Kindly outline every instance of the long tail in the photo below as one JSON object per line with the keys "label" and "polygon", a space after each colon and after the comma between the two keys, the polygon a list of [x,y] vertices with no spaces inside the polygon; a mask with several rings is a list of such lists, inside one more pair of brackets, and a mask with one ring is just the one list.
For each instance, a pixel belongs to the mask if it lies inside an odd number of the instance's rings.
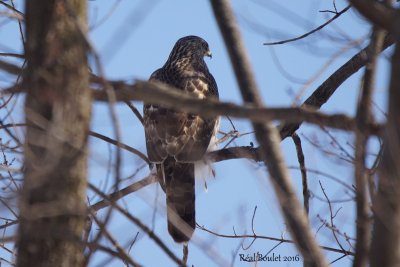
{"label": "long tail", "polygon": [[167,210],[168,230],[175,242],[186,242],[190,240],[195,228],[195,192],[194,163],[183,163],[177,162],[173,157],[168,157],[164,162],[164,173]]}

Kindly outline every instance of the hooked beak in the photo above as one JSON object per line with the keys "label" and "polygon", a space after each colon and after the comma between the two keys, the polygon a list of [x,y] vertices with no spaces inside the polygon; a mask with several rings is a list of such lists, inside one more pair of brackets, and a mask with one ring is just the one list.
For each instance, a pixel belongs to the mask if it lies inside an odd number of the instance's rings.
{"label": "hooked beak", "polygon": [[212,57],[212,53],[209,49],[206,53],[206,56],[210,57],[211,59]]}

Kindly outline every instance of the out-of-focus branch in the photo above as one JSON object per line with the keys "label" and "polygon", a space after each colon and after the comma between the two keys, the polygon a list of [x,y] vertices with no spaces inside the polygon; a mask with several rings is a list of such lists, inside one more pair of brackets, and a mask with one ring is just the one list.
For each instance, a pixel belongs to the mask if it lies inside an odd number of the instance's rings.
{"label": "out-of-focus branch", "polygon": [[130,256],[122,247],[106,228],[106,225],[98,219],[94,213],[92,211],[92,217],[98,226],[100,230],[108,241],[114,246],[118,253],[115,255],[126,263],[131,265],[135,267],[137,267],[141,266],[141,265],[134,261]]}
{"label": "out-of-focus branch", "polygon": [[149,175],[148,177],[144,178],[143,179],[117,191],[107,196],[107,199],[100,200],[100,201],[90,206],[95,212],[99,211],[99,210],[109,206],[110,201],[116,202],[117,201],[123,197],[127,195],[137,191],[148,185],[152,184],[156,181],[156,177],[153,175]]}
{"label": "out-of-focus branch", "polygon": [[399,103],[400,95],[400,41],[398,41],[392,59],[391,79],[390,83],[388,99],[388,118],[384,143],[385,145],[379,170],[379,182],[375,197],[373,204],[374,220],[373,234],[371,246],[370,260],[372,267],[399,266],[400,262],[400,230],[400,168],[399,164],[400,144],[400,107]]}
{"label": "out-of-focus branch", "polygon": [[349,0],[353,5],[360,13],[374,24],[386,30],[392,34],[398,40],[400,40],[400,10],[397,10],[392,7],[385,4],[379,1],[371,0]]}
{"label": "out-of-focus branch", "polygon": [[[355,126],[354,121],[349,117],[343,114],[327,115],[317,112],[307,107],[297,108],[272,108],[258,107],[253,104],[246,104],[242,106],[231,103],[221,102],[211,99],[207,100],[199,99],[188,94],[182,94],[182,92],[164,84],[154,82],[138,81],[132,85],[121,82],[113,82],[111,84],[115,90],[116,99],[121,101],[136,100],[142,100],[149,103],[156,104],[182,111],[199,114],[203,116],[210,117],[218,116],[222,115],[239,118],[247,118],[255,122],[263,122],[267,120],[279,120],[301,122],[307,122],[345,130],[353,130]],[[95,99],[102,101],[106,100],[104,91],[94,91]],[[370,129],[373,134],[379,134],[379,125],[370,125]]]}
{"label": "out-of-focus branch", "polygon": [[14,12],[22,18],[20,19],[24,19],[24,15],[25,17],[24,13],[23,13],[18,10],[13,6],[4,2],[5,1],[0,1],[0,4],[11,10],[13,12]]}
{"label": "out-of-focus branch", "polygon": [[0,69],[10,74],[17,75],[19,75],[22,71],[22,69],[16,65],[13,64],[2,60],[0,60]]}
{"label": "out-of-focus branch", "polygon": [[[364,66],[370,56],[369,45],[354,56],[331,75],[326,81],[322,83],[302,105],[302,107],[308,107],[314,109],[318,109],[329,100],[329,99],[342,83]],[[146,92],[146,88],[155,88],[164,89],[169,88],[163,85],[151,85],[145,82],[138,82],[133,85],[129,85],[123,82],[109,82],[117,90],[116,95],[117,100],[123,101],[136,100],[142,100],[147,93],[147,100],[152,102],[153,92]],[[213,108],[203,108],[195,101],[201,101],[204,105],[206,101],[199,100],[188,96],[183,96],[185,101],[182,100],[182,94],[168,91],[156,94],[154,98],[158,95],[158,99],[162,100],[167,104],[172,100],[175,108],[183,105],[187,108],[192,108],[203,115],[207,115],[204,110],[208,111],[215,108],[215,105],[210,104]],[[293,123],[288,120],[294,118],[299,118],[295,114],[299,111],[292,111],[292,114],[280,115],[287,117],[288,121],[281,127],[280,133],[282,140],[291,135],[300,127],[301,122]],[[17,66],[0,60],[0,68],[15,75],[19,74],[22,70]],[[232,109],[233,104],[227,103],[218,107],[222,110],[210,114],[215,115],[225,114],[221,111]],[[394,40],[391,36],[386,36],[382,51],[393,44]],[[95,99],[105,101],[106,97],[104,93],[96,90],[93,94]],[[99,78],[93,75],[91,77],[92,82],[100,83]],[[13,89],[9,91],[2,90],[1,93],[13,93],[17,91]],[[237,116],[250,116],[247,114],[237,114],[243,111],[235,111]],[[271,114],[271,119],[277,119],[278,114]],[[230,151],[221,151],[222,154],[231,154]],[[245,148],[242,154],[248,154]],[[187,98],[189,102],[186,106],[185,103]],[[257,118],[260,114],[253,114]],[[244,109],[248,109],[248,107],[240,107]],[[175,104],[179,101],[179,105]],[[175,99],[173,95],[177,96]],[[166,99],[173,99],[167,101]]]}
{"label": "out-of-focus branch", "polygon": [[[169,90],[165,85],[145,82],[140,82],[133,85],[128,85],[124,83],[120,83],[114,84],[117,99],[121,100],[128,99],[143,99],[142,92],[146,97],[150,101],[157,104],[162,103],[171,107],[177,107],[182,110],[209,116],[227,115],[239,118],[248,118],[257,122],[261,122],[267,120],[278,119],[288,121],[306,121],[321,125],[350,131],[354,130],[356,125],[353,119],[343,114],[327,115],[311,110],[303,108],[259,108],[249,105],[245,106],[241,106],[230,103],[221,103],[214,101],[207,101],[199,99]],[[250,159],[258,162],[263,160],[263,156],[259,152],[259,148],[251,146],[225,148],[207,153],[207,159],[213,162],[218,162],[226,160],[244,158]],[[99,138],[109,143],[116,145],[137,155],[147,162],[146,157],[141,153],[135,149],[115,140],[97,133],[89,132],[93,136]],[[368,134],[381,136],[383,129],[380,124],[369,124],[367,132]],[[5,128],[21,126],[26,126],[23,124],[0,125],[0,129]],[[105,96],[104,92],[95,91],[97,98],[101,99]],[[165,98],[169,101],[162,102]]]}
{"label": "out-of-focus branch", "polygon": [[152,239],[170,258],[180,266],[187,266],[182,263],[182,262],[166,245],[156,234],[137,218],[127,211],[119,206],[115,201],[111,201],[106,194],[105,194],[94,186],[90,184],[89,183],[89,188],[98,195],[105,201],[109,204],[106,204],[110,206],[117,210],[131,221],[134,223],[148,235],[150,239]]}
{"label": "out-of-focus branch", "polygon": [[366,132],[366,125],[373,121],[371,109],[372,97],[374,82],[374,78],[376,71],[377,59],[383,43],[384,35],[383,30],[375,27],[371,37],[370,48],[370,56],[366,65],[364,77],[359,99],[356,116],[357,128],[356,132],[355,155],[355,169],[356,195],[357,216],[356,225],[357,238],[356,249],[356,253],[353,266],[356,267],[362,267],[366,266],[368,262],[368,258],[371,233],[370,228],[370,208],[368,196],[368,183],[367,170],[365,164],[367,151],[366,150],[369,135]]}
{"label": "out-of-focus branch", "polygon": [[[268,170],[284,216],[290,231],[298,248],[301,252],[306,262],[310,262],[314,266],[327,266],[324,258],[308,226],[307,220],[304,212],[300,205],[293,188],[289,177],[289,173],[284,163],[282,155],[279,146],[280,139],[277,130],[272,126],[270,120],[263,123],[253,123],[256,137],[261,146],[261,153],[265,158],[265,163],[268,167]],[[243,43],[229,1],[225,0],[212,0],[211,2],[214,13],[230,57],[231,61],[244,101],[248,103],[252,103],[258,107],[263,106],[259,93]]]}
{"label": "out-of-focus branch", "polygon": [[123,149],[135,154],[147,163],[150,163],[146,155],[145,155],[141,152],[138,150],[123,143],[108,137],[96,132],[91,131],[89,132],[90,136],[91,136],[95,137]]}

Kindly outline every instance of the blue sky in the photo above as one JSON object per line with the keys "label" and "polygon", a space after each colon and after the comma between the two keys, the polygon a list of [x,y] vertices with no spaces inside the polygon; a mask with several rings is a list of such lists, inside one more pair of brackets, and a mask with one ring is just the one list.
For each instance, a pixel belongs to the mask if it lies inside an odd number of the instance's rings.
{"label": "blue sky", "polygon": [[[300,99],[300,104],[336,69],[367,43],[361,41],[358,47],[343,49],[349,39],[359,39],[368,36],[370,28],[367,22],[351,9],[333,24],[301,41],[272,47],[263,46],[264,42],[292,38],[309,31],[334,16],[319,10],[333,10],[332,2],[312,0],[302,1],[237,1],[232,1],[264,103],[268,106],[290,106],[305,82],[315,75],[335,55],[343,50],[323,72],[311,82]],[[213,58],[206,61],[217,82],[221,101],[242,103],[239,91],[225,47],[208,1],[161,0],[157,1],[111,1],[97,0],[89,2],[89,15],[90,37],[102,61],[107,78],[125,80],[131,82],[137,79],[146,80],[154,70],[162,66],[176,40],[187,35],[197,35],[206,39],[213,53]],[[196,198],[197,222],[207,228],[222,234],[246,233],[251,234],[253,210],[257,207],[253,228],[257,234],[279,238],[290,238],[279,209],[265,167],[246,160],[231,160],[215,164],[216,177],[208,180],[208,191],[204,190],[203,181],[198,180]],[[277,241],[257,240],[247,249],[240,247],[242,239],[231,239],[217,238],[198,229],[190,246],[189,266],[229,266],[233,261],[233,266],[254,266],[240,261],[238,256],[232,260],[232,253],[236,250],[239,254],[266,253],[276,245]],[[336,155],[345,156],[327,134],[316,126],[304,125],[298,132],[303,142],[307,168],[330,174],[351,185],[353,177],[352,165]],[[166,231],[165,196],[159,186],[154,184],[123,199],[119,203],[150,226],[154,223],[154,230],[177,255],[181,255],[181,247],[173,242]],[[318,183],[320,179],[331,200],[345,200],[353,196],[340,186],[320,174],[309,172],[309,186],[315,197],[311,199],[310,212],[310,221],[315,232],[321,224],[320,218],[329,220],[328,204],[319,200],[323,195]],[[109,152],[115,149],[101,141],[90,138],[90,159],[89,180],[107,192],[111,190],[112,174],[108,173]],[[354,114],[362,72],[360,71],[343,84],[323,108],[322,112]],[[170,259],[147,237],[140,232],[137,240],[130,251],[133,259],[146,266],[174,266]],[[124,105],[118,103],[117,110],[123,142],[145,153],[143,128],[129,109]],[[129,246],[139,229],[115,212],[108,228],[123,246]],[[335,220],[336,226],[344,233],[354,237],[354,205],[350,202],[332,203],[335,210],[341,208]],[[107,104],[97,103],[93,105],[92,129],[107,136],[114,137]],[[0,28],[0,52],[16,52],[21,50],[16,23],[10,23]],[[385,110],[389,50],[381,60],[375,95],[376,105]],[[134,155],[124,152],[122,172],[124,177],[131,175],[144,163]],[[328,130],[349,154],[353,154],[352,135],[340,131]],[[298,167],[295,149],[292,141],[288,139],[281,144],[288,166]],[[323,228],[316,235],[320,244],[333,247],[337,246],[329,229]],[[299,253],[292,244],[281,244],[273,251],[277,256],[295,256]],[[301,177],[299,170],[291,169],[293,183],[302,201]],[[235,127],[241,134],[252,130],[249,123],[243,120],[234,120]],[[125,186],[148,175],[148,167],[142,167],[134,177],[124,182]],[[248,145],[256,140],[253,135],[245,135],[230,145]],[[91,266],[100,266],[108,256],[99,252],[91,262]],[[275,262],[267,266],[303,266],[300,262]],[[224,117],[220,130],[227,132],[233,129]],[[345,258],[334,264],[348,266],[352,263],[350,258]],[[347,5],[347,1],[336,1],[337,9],[341,10]],[[335,260],[340,254],[324,252],[329,260]],[[120,260],[107,262],[107,266],[124,266]],[[342,246],[349,248],[348,244],[341,238]],[[252,240],[246,239],[243,246],[248,246]],[[383,117],[382,112],[376,112],[378,119]],[[141,110],[141,103],[135,102],[135,106]],[[329,155],[324,149],[335,153]]]}

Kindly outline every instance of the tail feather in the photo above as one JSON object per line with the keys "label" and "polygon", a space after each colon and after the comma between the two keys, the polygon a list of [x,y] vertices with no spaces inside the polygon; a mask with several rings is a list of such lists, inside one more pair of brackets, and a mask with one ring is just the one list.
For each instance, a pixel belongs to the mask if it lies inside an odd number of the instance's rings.
{"label": "tail feather", "polygon": [[190,240],[195,228],[195,180],[194,176],[195,172],[194,163],[185,163],[177,162],[174,158],[170,157],[164,161],[165,190],[166,192],[167,216],[168,222],[168,230],[173,239],[177,242],[186,242]]}

